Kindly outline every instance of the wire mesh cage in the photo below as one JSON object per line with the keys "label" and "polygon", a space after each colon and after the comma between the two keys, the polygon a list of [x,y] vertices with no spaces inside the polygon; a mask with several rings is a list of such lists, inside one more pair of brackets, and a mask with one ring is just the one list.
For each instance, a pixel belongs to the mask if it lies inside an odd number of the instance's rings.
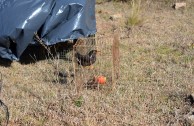
{"label": "wire mesh cage", "polygon": [[[84,88],[89,89],[100,89],[103,85],[107,87],[114,88],[114,86],[118,77],[119,67],[119,49],[118,45],[119,43],[119,39],[117,38],[113,38],[109,37],[105,38],[90,37],[88,38],[82,38],[78,39],[76,43],[74,45],[72,50],[64,50],[60,52],[58,52],[58,58],[63,59],[67,59],[69,63],[65,65],[68,77],[73,77],[73,80],[71,80],[75,85],[75,87],[76,91],[80,91],[79,90]],[[60,67],[64,65],[63,63],[62,65],[58,65],[58,67]]]}

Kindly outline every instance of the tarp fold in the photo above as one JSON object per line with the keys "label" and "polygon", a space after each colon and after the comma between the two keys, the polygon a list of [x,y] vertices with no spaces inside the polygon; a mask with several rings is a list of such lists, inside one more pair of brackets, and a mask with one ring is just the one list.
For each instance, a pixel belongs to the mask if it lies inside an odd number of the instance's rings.
{"label": "tarp fold", "polygon": [[96,33],[95,5],[95,0],[0,0],[0,57],[12,60],[19,60],[20,57],[29,44],[35,43],[33,38],[36,31],[43,42],[47,45],[51,45],[55,44],[59,42],[64,42],[71,39],[76,39],[80,37],[86,37],[92,35]]}

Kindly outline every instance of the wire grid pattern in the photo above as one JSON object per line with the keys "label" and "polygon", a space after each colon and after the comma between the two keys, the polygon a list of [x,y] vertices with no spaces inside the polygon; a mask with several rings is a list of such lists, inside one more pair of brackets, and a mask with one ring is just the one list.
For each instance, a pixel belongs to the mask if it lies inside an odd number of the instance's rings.
{"label": "wire grid pattern", "polygon": [[[67,61],[59,62],[57,66],[58,66],[59,71],[63,69],[64,72],[64,68],[67,74],[68,72],[68,77],[72,77],[70,76],[73,75],[73,80],[68,81],[68,79],[65,80],[65,82],[72,82],[74,83],[77,90],[78,90],[84,87],[87,89],[90,88],[99,88],[99,85],[95,82],[93,82],[95,77],[102,76],[106,77],[106,85],[111,85],[113,81],[113,67],[112,48],[113,38],[102,38],[91,37],[87,38],[82,38],[78,40],[74,46],[73,50],[64,50],[60,52],[58,52],[58,58],[66,60]],[[79,53],[83,55],[87,55],[91,50],[97,50],[98,52],[96,55],[96,59],[95,63],[90,66],[84,67],[78,64],[78,62],[75,56],[75,53]]]}

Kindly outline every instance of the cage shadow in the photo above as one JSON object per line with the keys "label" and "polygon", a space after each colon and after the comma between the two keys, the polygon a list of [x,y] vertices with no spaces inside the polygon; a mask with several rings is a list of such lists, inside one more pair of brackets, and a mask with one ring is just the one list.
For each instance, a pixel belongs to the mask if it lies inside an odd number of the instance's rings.
{"label": "cage shadow", "polygon": [[12,61],[7,59],[1,58],[0,59],[0,66],[9,67],[11,66]]}
{"label": "cage shadow", "polygon": [[50,51],[50,52],[44,47],[41,45],[29,45],[21,56],[20,59],[20,63],[22,64],[26,64],[37,63],[35,62],[46,60],[55,58],[60,52],[63,52],[64,57],[62,58],[65,60],[69,60],[65,55],[69,52],[73,50],[73,45],[76,43],[74,42],[61,42],[54,45],[50,46],[48,46],[48,47]]}

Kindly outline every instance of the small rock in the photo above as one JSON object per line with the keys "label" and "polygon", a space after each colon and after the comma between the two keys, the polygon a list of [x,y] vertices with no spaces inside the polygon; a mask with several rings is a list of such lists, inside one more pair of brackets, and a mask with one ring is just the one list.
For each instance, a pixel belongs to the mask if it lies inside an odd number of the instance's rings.
{"label": "small rock", "polygon": [[174,9],[185,8],[186,7],[186,3],[185,2],[181,2],[179,3],[175,3],[173,6]]}
{"label": "small rock", "polygon": [[122,15],[120,14],[115,14],[109,17],[111,18],[108,19],[115,20],[122,18]]}
{"label": "small rock", "polygon": [[192,121],[193,123],[194,121],[194,115],[190,115],[189,117],[188,115],[188,119]]}

